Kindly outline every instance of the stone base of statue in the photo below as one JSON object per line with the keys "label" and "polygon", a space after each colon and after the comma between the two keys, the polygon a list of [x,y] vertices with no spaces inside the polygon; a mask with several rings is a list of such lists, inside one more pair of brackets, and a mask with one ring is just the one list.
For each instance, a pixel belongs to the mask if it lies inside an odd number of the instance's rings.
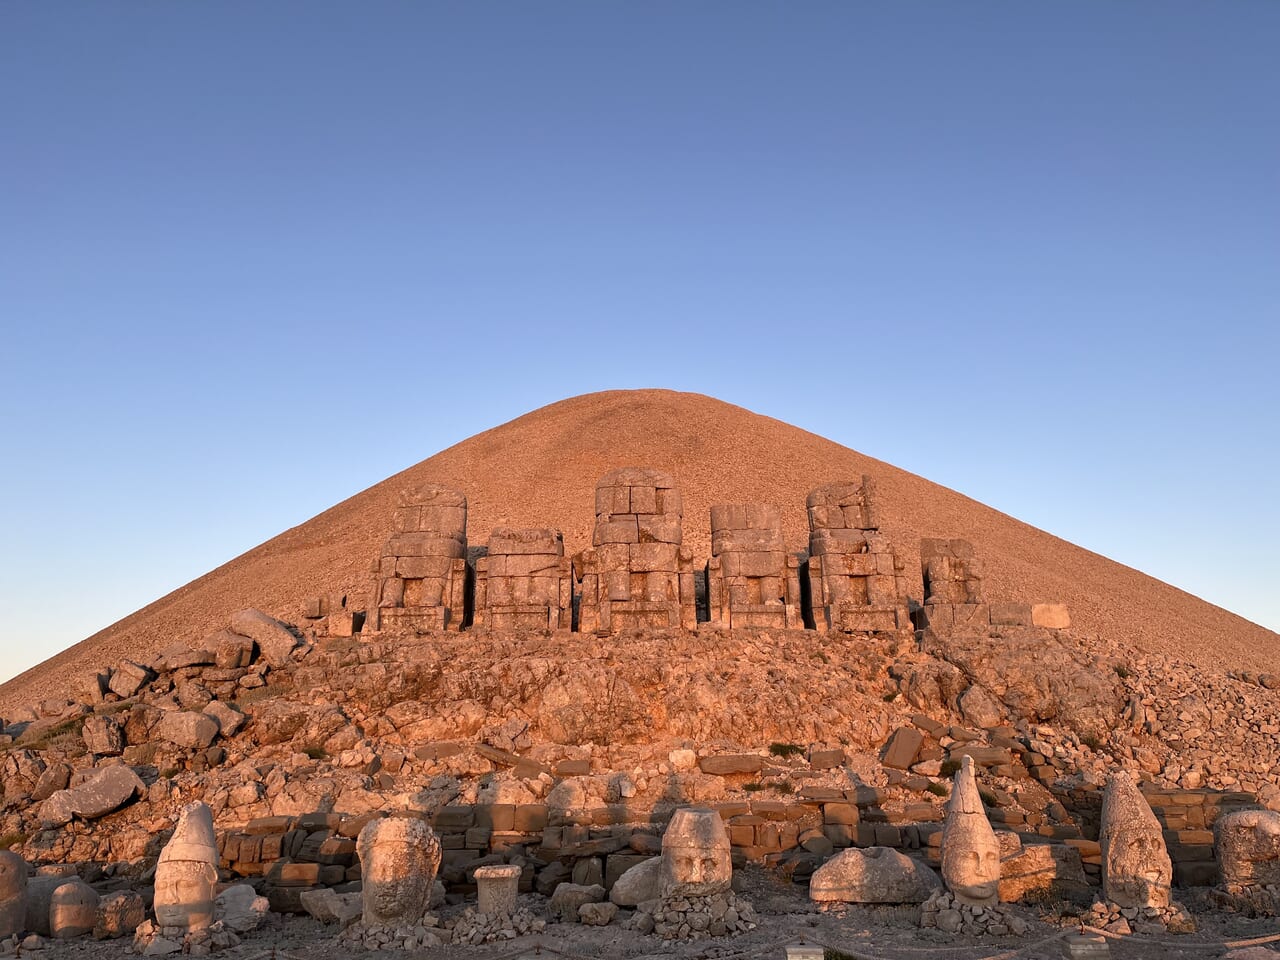
{"label": "stone base of statue", "polygon": [[485,914],[474,907],[469,907],[454,921],[449,932],[450,942],[460,945],[474,945],[514,939],[518,937],[542,933],[546,927],[546,921],[525,908],[517,907],[510,912]]}
{"label": "stone base of statue", "polygon": [[952,893],[940,890],[921,905],[920,927],[934,929],[945,933],[975,936],[1024,936],[1029,928],[1029,924],[1008,908],[1000,904],[981,906],[965,902]]}
{"label": "stone base of statue", "polygon": [[444,930],[436,916],[426,912],[417,923],[412,925],[404,924],[396,926],[357,921],[344,929],[337,939],[340,944],[349,949],[374,951],[381,950],[416,950],[441,946],[448,939],[448,932]]}
{"label": "stone base of statue", "polygon": [[750,902],[730,891],[706,896],[689,896],[650,900],[639,904],[634,915],[628,923],[630,929],[672,940],[688,940],[734,936],[754,929],[757,925],[757,916]]}
{"label": "stone base of statue", "polygon": [[192,932],[181,926],[161,926],[150,919],[138,925],[134,933],[133,948],[135,953],[144,956],[162,956],[179,954],[203,955],[240,945],[240,938],[220,920],[203,929]]}
{"label": "stone base of statue", "polygon": [[1190,934],[1196,932],[1196,924],[1190,913],[1180,903],[1172,902],[1166,907],[1123,907],[1111,901],[1096,901],[1084,919],[1086,924],[1115,934],[1126,935],[1133,933],[1146,934]]}

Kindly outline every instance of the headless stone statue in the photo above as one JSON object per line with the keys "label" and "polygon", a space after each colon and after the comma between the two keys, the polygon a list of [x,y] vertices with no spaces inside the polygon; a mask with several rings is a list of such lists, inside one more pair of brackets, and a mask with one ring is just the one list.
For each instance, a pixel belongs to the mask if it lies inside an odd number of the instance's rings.
{"label": "headless stone statue", "polygon": [[0,939],[6,938],[20,932],[25,926],[27,879],[27,864],[22,857],[10,851],[0,851]]}
{"label": "headless stone statue", "polygon": [[441,860],[441,844],[432,829],[424,821],[408,818],[385,818],[371,821],[362,828],[357,841],[357,851],[361,866],[363,886],[363,924],[394,926],[418,923],[428,908],[433,885]]}
{"label": "headless stone statue", "polygon": [[965,756],[954,778],[951,796],[947,806],[941,846],[941,873],[948,889],[960,902],[978,906],[994,906],[998,901],[998,888],[1000,876],[1000,847],[985,812],[975,779],[972,758]]}
{"label": "headless stone statue", "polygon": [[710,896],[730,890],[732,876],[731,848],[727,831],[718,812],[699,808],[681,808],[674,813],[662,840],[662,865],[660,881],[660,895],[664,898],[695,896]]}
{"label": "headless stone statue", "polygon": [[1128,774],[1118,771],[1110,777],[1104,792],[1099,840],[1101,849],[1103,888],[1106,898],[1121,907],[1169,907],[1171,894],[1172,868],[1160,825],[1146,800]]}
{"label": "headless stone statue", "polygon": [[154,907],[157,923],[163,928],[179,928],[188,932],[207,929],[214,921],[214,904],[216,891],[218,854],[210,808],[201,801],[183,807],[173,835],[162,851],[156,868]]}

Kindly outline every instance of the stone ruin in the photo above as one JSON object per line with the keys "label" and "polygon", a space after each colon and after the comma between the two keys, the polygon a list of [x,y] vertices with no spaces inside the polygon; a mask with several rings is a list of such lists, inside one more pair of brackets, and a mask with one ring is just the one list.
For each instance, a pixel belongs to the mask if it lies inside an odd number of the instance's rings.
{"label": "stone ruin", "polygon": [[486,547],[468,561],[466,496],[431,482],[404,489],[394,514],[393,531],[377,560],[370,615],[349,608],[345,595],[314,599],[306,615],[314,619],[327,616],[330,636],[351,637],[365,622],[372,631],[420,633],[476,627],[504,631],[576,630],[603,636],[630,630],[678,628],[695,630],[701,620],[714,628],[816,629],[852,633],[903,633],[926,628],[939,635],[1017,626],[1063,629],[1071,624],[1063,604],[986,603],[983,596],[981,567],[969,542],[955,539],[922,539],[919,576],[881,533],[873,478],[826,484],[811,491],[806,502],[810,532],[808,553],[787,553],[777,506],[757,503],[718,504],[711,507],[711,554],[702,584],[695,578],[692,553],[682,545],[682,500],[674,478],[653,468],[624,467],[607,474],[596,484],[593,546],[567,559],[561,532],[551,528],[495,528]]}
{"label": "stone ruin", "polygon": [[892,632],[912,629],[908,603],[910,592],[905,561],[900,560],[879,530],[873,479],[864,475],[859,483],[832,483],[812,490],[806,501],[810,531],[808,577],[814,624],[821,628],[851,632]]}
{"label": "stone ruin", "polygon": [[468,580],[466,522],[467,504],[465,495],[438,484],[427,483],[404,490],[393,516],[393,533],[385,545],[377,565],[372,609],[373,629],[398,629],[419,632],[462,629],[465,620]]}
{"label": "stone ruin", "polygon": [[691,551],[682,546],[682,501],[674,479],[661,471],[642,468],[622,468],[609,473],[598,482],[595,497],[596,517],[592,547],[573,558],[574,573],[580,584],[579,631],[609,634],[627,630],[677,627],[696,628],[696,600]]}
{"label": "stone ruin", "polygon": [[706,567],[707,592],[710,624],[722,628],[757,627],[791,629],[803,629],[799,557],[786,553],[782,532],[780,510],[775,506],[763,504],[720,504],[711,507],[712,556]]}
{"label": "stone ruin", "polygon": [[547,528],[519,529],[499,527],[491,534],[486,555],[476,560],[474,626],[503,630],[545,630],[570,629],[572,622],[573,583],[571,563],[565,556],[561,531]]}

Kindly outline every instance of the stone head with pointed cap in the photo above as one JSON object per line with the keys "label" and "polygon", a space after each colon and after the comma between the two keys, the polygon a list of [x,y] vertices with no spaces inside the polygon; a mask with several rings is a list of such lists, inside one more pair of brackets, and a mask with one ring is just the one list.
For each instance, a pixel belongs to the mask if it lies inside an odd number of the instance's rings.
{"label": "stone head with pointed cap", "polygon": [[433,885],[441,860],[441,846],[429,824],[415,818],[390,817],[371,821],[362,828],[357,840],[357,850],[362,872],[363,922],[370,925],[393,925],[416,924],[427,910]]}
{"label": "stone head with pointed cap", "polygon": [[218,853],[210,808],[202,802],[194,802],[183,808],[171,839],[162,850],[156,869],[154,907],[157,921],[161,927],[177,927],[192,931],[208,928],[214,921],[214,902],[216,893]]}
{"label": "stone head with pointed cap", "polygon": [[941,872],[948,889],[963,903],[979,906],[989,906],[997,903],[1000,874],[1000,846],[987,817],[976,782],[972,758],[965,755],[953,780],[952,793],[947,805],[941,845]]}

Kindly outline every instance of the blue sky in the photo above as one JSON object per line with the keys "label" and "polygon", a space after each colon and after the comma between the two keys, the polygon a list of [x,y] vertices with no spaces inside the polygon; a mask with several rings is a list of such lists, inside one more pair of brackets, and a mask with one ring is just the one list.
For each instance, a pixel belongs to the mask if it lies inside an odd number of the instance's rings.
{"label": "blue sky", "polygon": [[703,392],[791,422],[930,478],[1277,629],[1280,291],[1280,3],[1228,3],[327,3],[7,3],[0,7],[0,419],[3,432],[0,677],[11,675],[347,496],[471,434],[557,399],[599,389],[659,386]]}

